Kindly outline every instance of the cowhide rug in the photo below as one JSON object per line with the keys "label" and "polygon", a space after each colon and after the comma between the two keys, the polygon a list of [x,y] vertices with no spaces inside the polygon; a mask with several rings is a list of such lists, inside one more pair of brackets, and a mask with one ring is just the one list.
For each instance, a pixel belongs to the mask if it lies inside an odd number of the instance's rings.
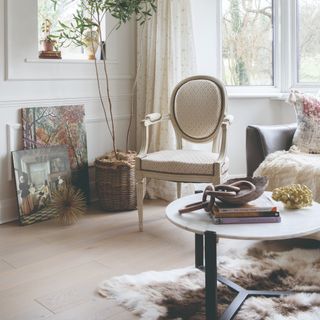
{"label": "cowhide rug", "polygon": [[[247,289],[266,290],[291,290],[309,292],[313,290],[317,293],[299,293],[279,298],[251,297],[245,301],[234,320],[320,320],[320,250],[318,246],[312,249],[302,249],[297,248],[282,252],[265,250],[263,246],[250,247],[245,254],[237,254],[235,250],[222,257],[218,258],[219,273],[229,278]],[[141,319],[149,320],[180,319],[197,320],[204,319],[204,273],[194,268],[189,268],[158,272],[151,271],[135,275],[125,275],[105,281],[99,286],[99,294],[109,298],[115,298],[117,302],[130,310]],[[218,283],[219,310],[220,315],[236,294],[229,289]]]}

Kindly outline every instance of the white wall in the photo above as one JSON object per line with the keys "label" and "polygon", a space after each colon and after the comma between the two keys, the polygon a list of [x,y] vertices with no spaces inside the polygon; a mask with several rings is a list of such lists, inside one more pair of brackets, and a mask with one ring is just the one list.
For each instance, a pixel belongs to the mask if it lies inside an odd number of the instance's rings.
{"label": "white wall", "polygon": [[[245,144],[245,131],[247,126],[251,124],[272,124],[289,123],[295,121],[294,112],[292,108],[282,101],[268,98],[234,98],[230,95],[229,100],[229,114],[233,115],[235,119],[230,129],[228,154],[230,158],[230,174],[235,175],[244,175],[246,171]],[[207,74],[217,76],[215,39],[214,33],[217,27],[215,21],[216,11],[215,0],[191,0],[193,15],[193,24],[196,49],[198,74]]]}
{"label": "white wall", "polygon": [[[62,63],[57,61],[45,62],[37,62],[36,5],[37,0],[0,0],[0,175],[1,179],[0,188],[0,223],[17,218],[16,196],[14,183],[11,179],[10,164],[10,151],[21,147],[20,109],[24,107],[49,106],[72,104],[85,104],[89,163],[96,157],[111,149],[111,140],[107,133],[102,111],[99,104],[96,83],[94,79],[94,65],[90,63]],[[135,26],[131,24],[121,28],[109,41],[109,66],[111,77],[111,91],[119,140],[119,148],[124,147],[124,137],[130,109],[132,80],[135,69]],[[79,77],[83,80],[73,80]]]}
{"label": "white wall", "polygon": [[[10,151],[21,147],[20,110],[23,107],[43,106],[80,103],[85,105],[89,161],[111,149],[111,142],[109,136],[105,134],[106,128],[97,97],[97,92],[93,71],[93,65],[72,63],[43,63],[35,62],[37,37],[35,33],[36,20],[33,13],[35,0],[0,0],[0,175],[1,179],[0,190],[0,223],[17,218],[16,197],[14,183],[10,178]],[[262,124],[283,123],[293,121],[293,111],[282,102],[266,99],[230,99],[229,108],[229,113],[235,115],[235,121],[230,130],[229,151],[231,166],[231,174],[244,174],[246,170],[245,161],[245,127],[250,124]],[[111,87],[116,117],[116,123],[121,141],[127,123],[130,106],[130,91],[135,65],[135,27],[131,24],[120,29],[118,33],[114,35],[109,44],[110,53]],[[198,60],[199,73],[215,74],[214,61],[215,53],[213,32],[215,27],[212,0],[191,0],[193,7],[196,44]],[[123,138],[118,147],[123,147]],[[9,9],[9,16],[4,10]],[[79,77],[83,80],[74,80]]]}

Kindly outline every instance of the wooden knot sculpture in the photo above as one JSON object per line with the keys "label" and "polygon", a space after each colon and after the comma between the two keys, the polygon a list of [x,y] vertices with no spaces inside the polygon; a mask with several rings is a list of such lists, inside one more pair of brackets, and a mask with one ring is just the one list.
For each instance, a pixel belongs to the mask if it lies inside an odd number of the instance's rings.
{"label": "wooden knot sculpture", "polygon": [[254,178],[248,178],[234,179],[228,180],[225,184],[221,184],[216,186],[207,186],[203,193],[202,201],[190,204],[179,210],[180,214],[191,212],[196,210],[203,209],[208,212],[212,211],[216,199],[231,205],[242,205],[253,200],[257,198],[262,194],[265,189],[267,182],[267,177],[256,177]]}

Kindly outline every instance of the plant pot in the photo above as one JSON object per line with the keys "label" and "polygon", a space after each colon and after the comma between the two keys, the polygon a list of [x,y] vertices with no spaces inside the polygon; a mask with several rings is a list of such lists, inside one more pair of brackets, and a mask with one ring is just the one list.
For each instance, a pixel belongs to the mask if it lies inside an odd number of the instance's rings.
{"label": "plant pot", "polygon": [[41,40],[41,43],[43,51],[55,51],[54,48],[54,47],[56,43],[56,41],[52,40]]}
{"label": "plant pot", "polygon": [[95,174],[96,188],[101,208],[107,211],[116,211],[135,210],[137,205],[136,196],[135,165],[135,153],[129,153],[130,157],[129,161],[110,160],[110,155],[98,158],[95,161]]}
{"label": "plant pot", "polygon": [[85,50],[87,54],[89,60],[94,60],[95,58],[96,53],[99,46],[99,34],[98,32],[93,30],[94,31],[88,31],[84,34],[84,38],[83,41],[85,44]]}

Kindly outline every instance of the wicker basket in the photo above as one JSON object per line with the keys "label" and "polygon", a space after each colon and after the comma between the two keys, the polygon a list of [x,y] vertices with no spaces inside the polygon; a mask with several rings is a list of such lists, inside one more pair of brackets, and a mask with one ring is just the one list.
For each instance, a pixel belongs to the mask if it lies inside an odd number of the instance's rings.
{"label": "wicker basket", "polygon": [[116,165],[112,163],[103,161],[103,157],[95,159],[95,174],[96,188],[101,208],[107,211],[119,211],[132,210],[136,209],[136,192],[135,169],[134,165]]}

